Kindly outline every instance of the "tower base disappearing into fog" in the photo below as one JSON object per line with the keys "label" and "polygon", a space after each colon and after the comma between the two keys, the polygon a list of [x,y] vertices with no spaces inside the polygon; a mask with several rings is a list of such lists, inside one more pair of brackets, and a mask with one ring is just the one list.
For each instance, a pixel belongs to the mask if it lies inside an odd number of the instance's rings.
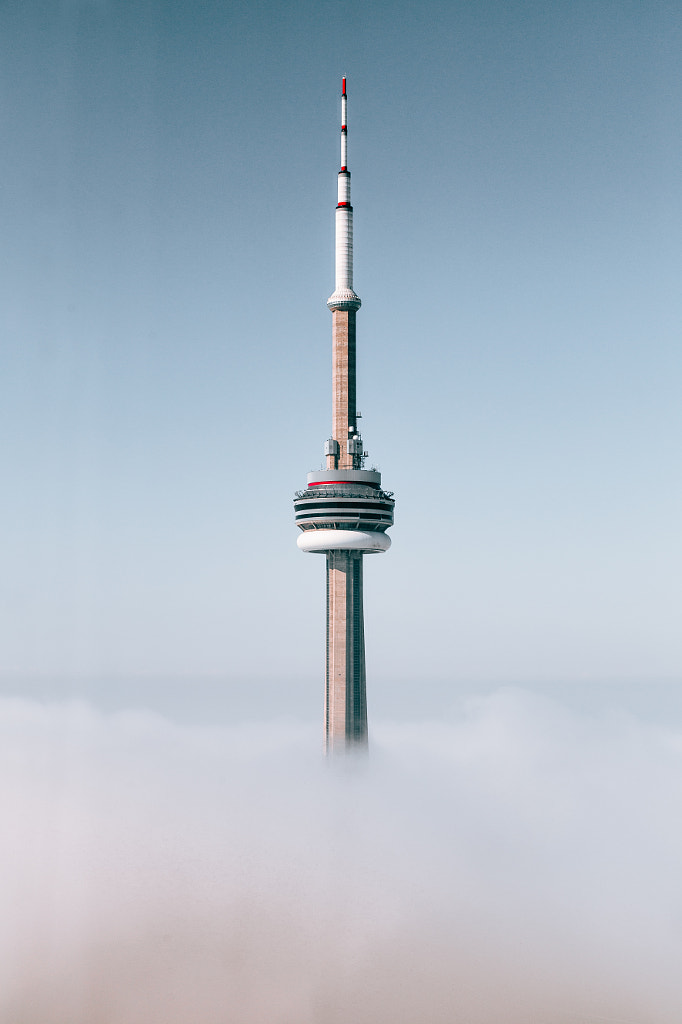
{"label": "tower base disappearing into fog", "polygon": [[367,745],[367,713],[363,601],[363,553],[356,551],[328,551],[327,556],[327,623],[325,713],[325,733],[327,750],[331,752],[353,745]]}
{"label": "tower base disappearing into fog", "polygon": [[350,173],[347,168],[346,81],[344,77],[342,93],[341,164],[338,176],[338,203],[336,209],[336,289],[326,303],[332,313],[332,437],[325,442],[326,470],[308,474],[307,490],[297,492],[294,503],[296,522],[302,532],[297,539],[300,550],[325,554],[327,567],[327,622],[325,708],[325,746],[330,754],[366,748],[368,741],[363,603],[363,555],[387,551],[391,542],[385,531],[393,524],[394,502],[392,493],[381,490],[381,475],[376,469],[364,470],[366,455],[359,429],[356,402],[356,314],[362,302],[353,289],[353,211],[350,200]]}

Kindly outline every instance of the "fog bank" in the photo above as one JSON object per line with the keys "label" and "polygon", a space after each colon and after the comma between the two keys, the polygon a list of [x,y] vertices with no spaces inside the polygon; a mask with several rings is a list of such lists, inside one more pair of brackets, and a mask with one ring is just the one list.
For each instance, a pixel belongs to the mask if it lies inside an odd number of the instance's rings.
{"label": "fog bank", "polygon": [[331,764],[322,759],[319,727],[293,721],[226,727],[182,726],[147,712],[104,714],[84,705],[0,699],[0,792],[4,824],[0,858],[0,1020],[13,1024],[346,1024],[442,1024],[565,1024],[604,1018],[647,1024],[678,1024],[682,1010],[682,912],[681,859],[682,733],[623,714],[581,715],[520,689],[466,702],[447,721],[374,725],[370,757]]}

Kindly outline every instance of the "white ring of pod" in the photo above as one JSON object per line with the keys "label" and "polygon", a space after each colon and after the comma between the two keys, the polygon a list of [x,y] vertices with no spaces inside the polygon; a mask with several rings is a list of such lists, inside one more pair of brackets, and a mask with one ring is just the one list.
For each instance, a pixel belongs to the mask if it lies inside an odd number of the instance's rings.
{"label": "white ring of pod", "polygon": [[367,554],[385,552],[391,547],[391,539],[387,534],[382,532],[335,529],[314,529],[302,532],[297,539],[297,545],[300,550],[315,553],[324,553],[331,550],[356,550]]}

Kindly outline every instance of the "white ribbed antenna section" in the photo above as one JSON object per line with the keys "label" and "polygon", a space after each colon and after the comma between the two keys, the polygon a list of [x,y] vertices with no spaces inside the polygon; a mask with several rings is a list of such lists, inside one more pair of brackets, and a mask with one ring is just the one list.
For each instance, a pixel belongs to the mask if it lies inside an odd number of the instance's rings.
{"label": "white ribbed antenna section", "polygon": [[353,289],[353,211],[351,203],[351,184],[350,173],[347,166],[347,103],[346,80],[344,76],[342,83],[341,165],[338,177],[338,199],[336,211],[335,252],[335,291],[326,303],[331,310],[357,310],[362,302]]}

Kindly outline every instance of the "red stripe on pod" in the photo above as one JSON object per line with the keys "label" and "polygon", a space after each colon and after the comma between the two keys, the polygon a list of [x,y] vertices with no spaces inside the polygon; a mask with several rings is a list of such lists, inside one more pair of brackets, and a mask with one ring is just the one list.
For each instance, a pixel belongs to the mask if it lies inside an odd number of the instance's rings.
{"label": "red stripe on pod", "polygon": [[[331,481],[324,481],[309,483],[307,486],[308,488],[320,486],[332,486],[338,484],[353,485],[357,483],[357,481],[339,480],[335,480]],[[373,484],[368,485],[373,487]]]}

